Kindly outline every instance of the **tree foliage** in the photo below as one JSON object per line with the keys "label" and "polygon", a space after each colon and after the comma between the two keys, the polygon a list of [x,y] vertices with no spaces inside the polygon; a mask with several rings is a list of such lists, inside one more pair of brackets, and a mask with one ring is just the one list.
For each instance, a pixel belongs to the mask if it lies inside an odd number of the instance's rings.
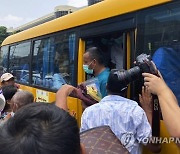
{"label": "tree foliage", "polygon": [[7,32],[7,28],[3,26],[0,26],[0,46],[1,44],[5,38],[9,36],[9,34]]}

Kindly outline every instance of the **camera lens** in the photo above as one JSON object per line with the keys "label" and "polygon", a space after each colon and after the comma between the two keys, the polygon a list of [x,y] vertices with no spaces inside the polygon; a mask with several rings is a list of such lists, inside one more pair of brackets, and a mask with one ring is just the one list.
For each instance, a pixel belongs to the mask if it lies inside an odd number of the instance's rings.
{"label": "camera lens", "polygon": [[120,93],[126,89],[128,84],[133,81],[138,79],[141,74],[141,71],[139,67],[137,66],[135,67],[134,67],[128,70],[124,71],[112,70],[109,76],[108,80],[107,87],[110,91],[114,93],[117,92],[115,93]]}
{"label": "camera lens", "polygon": [[118,77],[119,82],[124,83],[122,84],[127,86],[130,82],[131,82],[138,79],[140,77],[141,73],[141,69],[137,66],[134,67],[128,70],[124,71],[117,71],[116,73]]}
{"label": "camera lens", "polygon": [[128,79],[128,84],[133,81],[138,79],[141,75],[141,70],[139,66],[136,66],[126,71],[127,72],[126,75]]}

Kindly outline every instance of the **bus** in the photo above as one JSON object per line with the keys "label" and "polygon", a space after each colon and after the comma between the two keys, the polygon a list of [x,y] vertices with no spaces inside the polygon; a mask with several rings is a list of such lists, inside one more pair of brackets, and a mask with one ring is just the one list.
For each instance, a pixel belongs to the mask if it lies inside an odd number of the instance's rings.
{"label": "bus", "polygon": [[[64,84],[70,84],[76,87],[79,84],[85,81],[87,77],[83,70],[83,54],[86,49],[93,46],[99,47],[103,53],[104,58],[106,65],[112,68],[125,69],[129,69],[134,66],[134,62],[137,56],[143,53],[151,55],[153,60],[162,74],[167,84],[172,90],[180,103],[180,27],[180,1],[175,0],[105,0],[96,4],[80,10],[29,29],[15,34],[8,37],[4,40],[1,46],[0,59],[0,64],[2,72],[8,72],[13,73],[16,78],[16,82],[19,83],[21,88],[32,92],[36,98],[36,102],[55,102],[55,92]],[[81,100],[69,96],[68,101],[69,112],[74,113],[79,125],[82,112]],[[138,101],[138,95],[141,91],[141,80],[138,80],[129,85],[127,94],[129,98]],[[177,146],[173,142],[162,144],[162,149],[161,153],[166,154],[167,153],[179,154],[180,152]],[[161,137],[169,137],[168,133],[162,121],[161,122],[160,133]],[[110,66],[111,62],[116,65]],[[143,153],[148,153],[146,149]]]}

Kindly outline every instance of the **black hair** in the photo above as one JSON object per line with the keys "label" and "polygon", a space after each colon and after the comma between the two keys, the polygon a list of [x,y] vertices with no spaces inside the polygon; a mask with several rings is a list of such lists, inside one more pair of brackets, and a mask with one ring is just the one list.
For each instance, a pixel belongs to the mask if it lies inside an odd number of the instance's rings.
{"label": "black hair", "polygon": [[123,72],[123,70],[121,71],[116,70],[118,69],[115,69],[111,70],[111,71],[108,78],[107,85],[107,90],[109,94],[119,95],[124,96],[127,89],[127,82],[124,80],[126,80],[122,74],[121,76],[121,72]]}
{"label": "black hair", "polygon": [[16,87],[13,85],[6,85],[2,87],[2,91],[5,98],[5,100],[11,100],[11,99],[17,91],[18,90],[17,87]]}
{"label": "black hair", "polygon": [[[6,101],[8,101],[12,99],[12,98],[18,90],[17,87],[16,87],[13,85],[6,85],[2,87],[2,92]],[[10,105],[6,102],[5,106],[3,110],[3,112],[5,112],[9,110],[10,109]]]}
{"label": "black hair", "polygon": [[63,110],[52,104],[42,103],[33,103],[23,107],[16,112],[15,115],[6,122],[3,127],[0,128],[0,154],[80,154],[80,142],[79,129],[75,118],[73,117],[67,112]]}
{"label": "black hair", "polygon": [[104,61],[103,57],[102,52],[100,49],[100,48],[95,47],[91,47],[87,49],[86,52],[88,52],[90,56],[91,59],[93,60],[93,59],[97,60],[99,64],[104,65]]}

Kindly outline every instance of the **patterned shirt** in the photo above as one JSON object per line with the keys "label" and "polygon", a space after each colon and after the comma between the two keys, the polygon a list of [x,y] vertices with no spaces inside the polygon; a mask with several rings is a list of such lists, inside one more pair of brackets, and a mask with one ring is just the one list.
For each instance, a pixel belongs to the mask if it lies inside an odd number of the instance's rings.
{"label": "patterned shirt", "polygon": [[146,138],[151,137],[151,127],[148,121],[145,112],[136,102],[120,96],[114,95],[110,95],[105,97],[100,101],[100,102],[89,107],[85,109],[82,116],[81,123],[81,132],[89,129],[92,128],[105,125],[109,126],[113,132],[126,147],[131,154],[137,154],[141,153],[141,145],[138,143],[142,143]]}

